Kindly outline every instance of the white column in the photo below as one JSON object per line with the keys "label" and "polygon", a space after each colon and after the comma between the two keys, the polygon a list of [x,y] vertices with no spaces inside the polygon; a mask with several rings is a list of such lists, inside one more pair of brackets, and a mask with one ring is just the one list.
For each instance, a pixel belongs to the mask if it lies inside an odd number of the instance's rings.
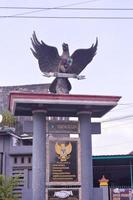
{"label": "white column", "polygon": [[80,125],[80,134],[81,152],[81,199],[84,200],[93,200],[93,176],[92,159],[92,149],[91,132],[91,114],[92,113],[83,111],[84,112],[79,112],[78,114]]}
{"label": "white column", "polygon": [[46,174],[46,116],[46,112],[42,110],[38,110],[33,112],[33,152],[32,172],[32,180],[33,196],[32,200],[45,200],[45,192]]}

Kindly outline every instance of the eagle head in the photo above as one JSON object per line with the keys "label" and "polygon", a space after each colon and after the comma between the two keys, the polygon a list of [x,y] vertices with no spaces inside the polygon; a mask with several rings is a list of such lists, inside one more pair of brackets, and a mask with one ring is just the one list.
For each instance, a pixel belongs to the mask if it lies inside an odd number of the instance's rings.
{"label": "eagle head", "polygon": [[63,51],[65,51],[65,52],[69,50],[68,48],[68,44],[64,43],[62,45]]}

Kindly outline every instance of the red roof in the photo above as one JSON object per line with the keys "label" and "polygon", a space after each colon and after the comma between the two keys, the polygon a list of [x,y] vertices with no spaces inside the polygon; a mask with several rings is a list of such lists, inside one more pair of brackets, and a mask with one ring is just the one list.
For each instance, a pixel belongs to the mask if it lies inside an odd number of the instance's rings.
{"label": "red roof", "polygon": [[47,115],[50,116],[76,116],[78,111],[79,112],[84,111],[88,111],[92,113],[92,117],[100,117],[102,116],[110,110],[117,105],[118,102],[121,97],[119,96],[110,96],[90,95],[76,95],[62,94],[64,95],[58,94],[51,94],[37,93],[17,92],[12,92],[10,93],[9,102],[9,108],[12,113],[16,115],[27,115],[31,116],[33,110],[38,110],[42,109],[43,110],[47,110]]}

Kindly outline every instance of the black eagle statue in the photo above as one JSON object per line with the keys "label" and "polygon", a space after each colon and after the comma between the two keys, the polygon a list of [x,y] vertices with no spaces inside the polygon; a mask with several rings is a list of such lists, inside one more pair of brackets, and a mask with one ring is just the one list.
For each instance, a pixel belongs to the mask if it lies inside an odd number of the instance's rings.
{"label": "black eagle statue", "polygon": [[50,86],[49,91],[52,93],[64,94],[68,93],[71,89],[71,85],[68,79],[69,78],[76,78],[80,77],[78,76],[81,72],[92,60],[96,53],[98,43],[98,39],[96,39],[96,41],[95,45],[93,44],[90,48],[86,49],[80,49],[76,50],[70,57],[68,44],[64,43],[63,43],[62,47],[63,51],[62,55],[60,56],[56,47],[49,46],[43,42],[44,41],[39,42],[36,36],[35,32],[34,31],[31,40],[33,46],[33,50],[31,47],[31,51],[38,61],[41,72],[46,76],[51,77],[49,76],[54,76],[56,77]]}

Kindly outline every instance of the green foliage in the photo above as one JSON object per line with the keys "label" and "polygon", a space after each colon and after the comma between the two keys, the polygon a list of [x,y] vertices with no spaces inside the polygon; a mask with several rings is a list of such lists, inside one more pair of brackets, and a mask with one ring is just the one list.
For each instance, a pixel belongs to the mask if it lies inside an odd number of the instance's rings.
{"label": "green foliage", "polygon": [[14,127],[16,122],[16,121],[15,117],[8,111],[4,111],[6,112],[1,113],[3,117],[3,119],[1,123],[2,126]]}
{"label": "green foliage", "polygon": [[0,200],[15,200],[19,199],[17,197],[13,192],[14,188],[18,186],[19,184],[19,177],[8,177],[0,175]]}

